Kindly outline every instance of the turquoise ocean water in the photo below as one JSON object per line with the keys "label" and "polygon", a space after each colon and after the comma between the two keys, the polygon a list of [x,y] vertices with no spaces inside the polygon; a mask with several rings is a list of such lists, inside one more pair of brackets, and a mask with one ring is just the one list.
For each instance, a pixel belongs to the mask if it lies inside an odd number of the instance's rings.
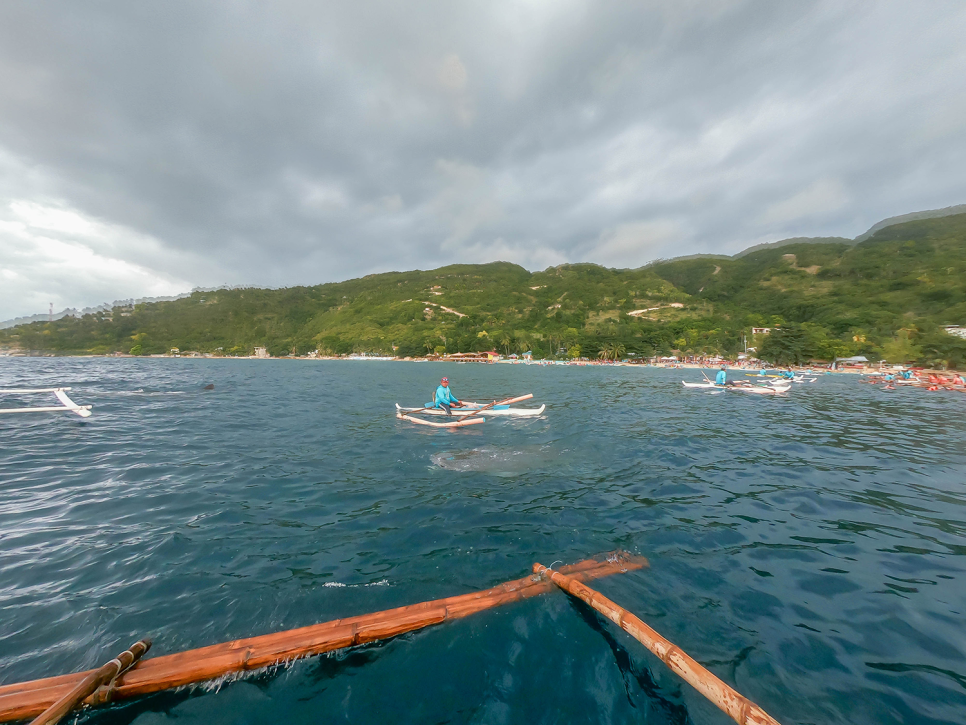
{"label": "turquoise ocean water", "polygon": [[[142,635],[153,636],[155,655],[481,589],[527,574],[532,563],[570,562],[619,548],[648,557],[650,568],[600,580],[594,584],[785,723],[963,723],[966,715],[966,395],[862,386],[854,376],[828,375],[781,398],[684,390],[679,381],[701,377],[688,370],[360,362],[0,358],[0,387],[70,385],[75,401],[96,406],[90,420],[64,414],[0,418],[0,685],[99,665]],[[223,683],[157,695],[82,716],[89,723],[249,723],[290,722],[421,723],[730,723],[628,636],[580,604],[557,592],[394,639]],[[531,391],[548,411],[539,419],[499,419],[455,432],[420,428],[394,419],[393,403],[422,404],[445,373],[460,397],[483,400]],[[5,405],[31,402],[4,396]]]}

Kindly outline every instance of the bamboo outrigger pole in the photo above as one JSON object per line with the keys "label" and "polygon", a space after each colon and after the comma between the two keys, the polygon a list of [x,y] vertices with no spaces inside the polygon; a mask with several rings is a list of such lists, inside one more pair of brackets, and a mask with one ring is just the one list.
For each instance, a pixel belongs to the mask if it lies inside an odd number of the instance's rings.
{"label": "bamboo outrigger pole", "polygon": [[[356,645],[385,639],[551,591],[554,586],[541,577],[531,575],[481,591],[323,623],[297,629],[243,639],[144,660],[117,679],[112,699],[120,700],[214,679],[227,674],[261,669],[282,663]],[[98,671],[93,670],[0,687],[0,723],[37,716],[76,688],[80,683]],[[590,580],[641,568],[647,565],[646,559],[615,551],[603,561],[590,559],[560,568],[576,580]],[[84,704],[96,704],[89,697]]]}
{"label": "bamboo outrigger pole", "polygon": [[781,725],[754,703],[737,692],[633,614],[571,576],[534,563],[533,572],[544,576],[566,592],[581,600],[612,621],[640,642],[663,661],[666,665],[719,708],[741,725]]}

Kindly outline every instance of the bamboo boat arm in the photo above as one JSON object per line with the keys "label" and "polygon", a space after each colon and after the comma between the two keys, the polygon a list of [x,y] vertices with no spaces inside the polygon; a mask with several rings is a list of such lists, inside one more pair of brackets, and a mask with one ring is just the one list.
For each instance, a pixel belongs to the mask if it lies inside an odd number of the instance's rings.
{"label": "bamboo boat arm", "polygon": [[78,684],[62,697],[51,705],[32,721],[30,725],[54,725],[71,711],[83,703],[87,697],[94,695],[106,685],[107,690],[98,700],[102,702],[109,701],[114,690],[114,683],[118,677],[132,667],[151,647],[151,639],[143,639],[98,669],[85,676]]}
{"label": "bamboo boat arm", "polygon": [[[529,575],[485,590],[322,623],[296,629],[231,641],[205,647],[143,660],[117,679],[114,699],[125,699],[214,679],[232,673],[257,670],[290,661],[352,646],[389,638],[551,591],[554,585],[537,575]],[[81,672],[0,687],[0,723],[34,717],[66,695],[97,670]],[[615,551],[602,561],[590,559],[560,568],[576,580],[590,580],[641,568],[647,565],[646,559]],[[86,704],[97,704],[88,697]]]}
{"label": "bamboo boat arm", "polygon": [[536,563],[532,566],[534,573],[543,576],[569,594],[581,600],[612,621],[637,640],[658,657],[672,670],[740,725],[780,725],[780,723],[755,704],[722,681],[678,647],[654,630],[633,614],[571,576]]}

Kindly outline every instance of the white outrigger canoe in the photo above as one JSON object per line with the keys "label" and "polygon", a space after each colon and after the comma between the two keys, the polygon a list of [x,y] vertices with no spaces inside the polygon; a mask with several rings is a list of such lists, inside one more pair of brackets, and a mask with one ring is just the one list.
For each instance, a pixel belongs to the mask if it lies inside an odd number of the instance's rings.
{"label": "white outrigger canoe", "polygon": [[757,394],[773,395],[787,392],[790,388],[790,384],[784,381],[777,380],[767,385],[758,385],[742,384],[722,386],[710,381],[697,383],[681,382],[687,388],[692,388],[738,392]]}
{"label": "white outrigger canoe", "polygon": [[746,373],[747,376],[759,379],[768,378],[775,380],[780,383],[783,382],[806,383],[812,383],[816,382],[818,378],[813,374],[796,374],[791,379],[785,376],[771,375],[762,376],[757,374],[750,373]]}
{"label": "white outrigger canoe", "polygon": [[[495,416],[518,417],[535,417],[541,415],[545,410],[546,406],[542,405],[538,408],[512,408],[508,405],[499,405],[485,409],[486,417]],[[432,408],[427,409],[412,407],[402,407],[397,402],[396,407],[397,413],[404,414],[418,412],[422,414],[434,416],[446,416],[445,410]],[[485,404],[470,402],[464,402],[464,406],[457,408],[451,408],[452,416],[465,416],[479,411]]]}
{"label": "white outrigger canoe", "polygon": [[61,388],[29,389],[0,389],[0,394],[28,394],[53,393],[61,404],[56,406],[0,408],[0,414],[58,412],[71,412],[83,418],[91,417],[91,405],[78,405],[66,394],[72,388],[65,387]]}
{"label": "white outrigger canoe", "polygon": [[726,386],[725,389],[730,391],[751,393],[756,394],[775,395],[787,392],[791,386],[787,383],[777,382],[767,386],[751,385],[742,385]]}

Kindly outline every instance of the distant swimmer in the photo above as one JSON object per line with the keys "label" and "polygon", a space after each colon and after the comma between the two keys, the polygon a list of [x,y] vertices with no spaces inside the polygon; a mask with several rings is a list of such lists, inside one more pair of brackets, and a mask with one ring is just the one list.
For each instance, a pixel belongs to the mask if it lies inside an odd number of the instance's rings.
{"label": "distant swimmer", "polygon": [[439,408],[445,410],[447,415],[451,415],[451,407],[460,407],[464,404],[453,395],[452,391],[449,387],[449,382],[447,377],[443,377],[440,384],[436,390],[435,399],[432,403],[428,403],[426,407]]}

